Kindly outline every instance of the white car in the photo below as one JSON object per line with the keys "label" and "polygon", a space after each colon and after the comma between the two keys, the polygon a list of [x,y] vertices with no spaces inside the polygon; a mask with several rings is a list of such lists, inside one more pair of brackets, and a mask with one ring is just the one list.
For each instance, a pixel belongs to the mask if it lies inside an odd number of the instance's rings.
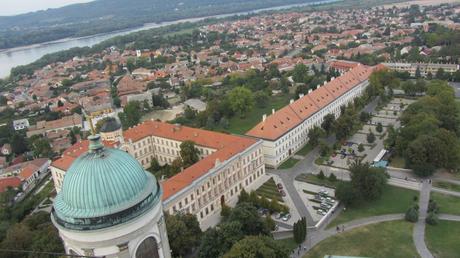
{"label": "white car", "polygon": [[335,202],[335,200],[330,197],[328,197],[324,200],[329,204],[334,204]]}
{"label": "white car", "polygon": [[282,219],[284,221],[288,221],[291,217],[291,215],[289,214],[287,214],[283,216]]}
{"label": "white car", "polygon": [[327,214],[324,210],[320,209],[318,209],[317,212],[318,215],[322,215],[323,216]]}

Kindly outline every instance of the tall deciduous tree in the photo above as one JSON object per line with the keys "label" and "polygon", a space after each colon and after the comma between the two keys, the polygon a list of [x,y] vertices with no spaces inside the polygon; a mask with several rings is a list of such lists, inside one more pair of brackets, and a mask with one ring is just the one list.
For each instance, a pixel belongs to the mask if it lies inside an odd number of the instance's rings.
{"label": "tall deciduous tree", "polygon": [[180,144],[180,154],[182,161],[182,165],[186,168],[196,163],[199,159],[199,150],[195,147],[195,143],[192,141],[185,141]]}
{"label": "tall deciduous tree", "polygon": [[255,257],[273,258],[286,257],[289,255],[289,250],[283,245],[277,242],[271,238],[266,236],[248,236],[240,240],[230,249],[231,250],[222,257],[227,258]]}
{"label": "tall deciduous tree", "polygon": [[131,101],[133,102],[130,102],[124,107],[123,112],[118,114],[119,117],[123,127],[123,129],[127,129],[128,128],[136,125],[139,124],[140,120],[142,116],[142,110],[140,102],[136,101]]}
{"label": "tall deciduous tree", "polygon": [[242,117],[244,117],[246,113],[247,112],[253,108],[254,104],[254,98],[250,90],[244,87],[236,87],[230,92],[228,96],[230,107],[231,108],[233,112],[237,113]]}
{"label": "tall deciduous tree", "polygon": [[198,222],[195,216],[190,214],[179,214],[175,215],[166,215],[165,218],[169,241],[171,248],[174,257],[184,256],[191,252],[193,249],[199,245],[202,233]]}

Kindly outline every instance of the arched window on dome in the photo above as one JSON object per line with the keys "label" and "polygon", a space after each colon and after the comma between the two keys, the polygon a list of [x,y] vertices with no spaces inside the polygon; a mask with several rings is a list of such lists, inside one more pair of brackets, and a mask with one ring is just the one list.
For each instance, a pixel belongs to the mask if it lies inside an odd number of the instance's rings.
{"label": "arched window on dome", "polygon": [[149,237],[145,239],[144,239],[142,243],[139,246],[136,251],[136,258],[159,258],[158,247],[157,242],[154,237]]}

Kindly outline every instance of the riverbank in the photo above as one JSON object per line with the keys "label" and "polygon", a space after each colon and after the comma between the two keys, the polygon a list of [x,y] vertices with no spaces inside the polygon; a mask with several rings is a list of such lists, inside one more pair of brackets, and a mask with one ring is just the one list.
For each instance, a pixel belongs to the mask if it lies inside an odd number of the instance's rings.
{"label": "riverbank", "polygon": [[240,12],[215,15],[183,19],[173,21],[157,23],[149,23],[139,27],[94,35],[75,38],[68,38],[21,47],[0,50],[0,79],[9,76],[11,69],[17,66],[29,64],[37,60],[45,55],[77,47],[90,47],[114,37],[121,36],[136,32],[163,27],[171,25],[190,22],[192,23],[202,21],[208,19],[218,19],[236,16],[240,16],[260,13],[268,11],[287,10],[293,8],[305,7],[315,5],[325,5],[344,1],[342,0],[325,0],[319,1],[298,4],[283,5]]}

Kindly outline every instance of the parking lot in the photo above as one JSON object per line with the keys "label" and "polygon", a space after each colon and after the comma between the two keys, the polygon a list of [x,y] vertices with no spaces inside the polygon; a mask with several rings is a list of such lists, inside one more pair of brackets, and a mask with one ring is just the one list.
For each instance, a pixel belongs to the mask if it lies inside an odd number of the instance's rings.
{"label": "parking lot", "polygon": [[311,215],[316,224],[322,217],[326,215],[330,208],[332,208],[336,202],[335,197],[335,191],[334,189],[307,183],[299,181],[294,181],[294,185],[306,206],[308,211]]}

